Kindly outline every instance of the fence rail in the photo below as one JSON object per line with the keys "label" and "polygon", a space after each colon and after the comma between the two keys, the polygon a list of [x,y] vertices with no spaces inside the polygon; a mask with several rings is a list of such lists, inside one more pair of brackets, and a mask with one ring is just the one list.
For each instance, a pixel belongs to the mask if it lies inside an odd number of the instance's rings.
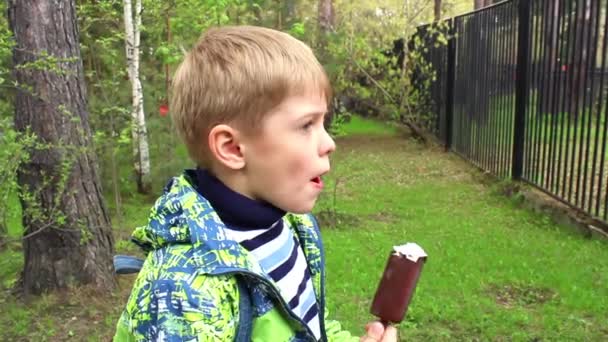
{"label": "fence rail", "polygon": [[524,181],[562,201],[597,218],[608,221],[608,153],[607,149],[608,123],[607,115],[608,99],[608,0],[509,0],[484,9],[446,20],[442,26],[449,37],[447,45],[437,44],[433,33],[434,24],[418,27],[417,38],[424,43],[423,58],[432,65],[436,76],[429,89],[430,103],[425,118],[426,125],[448,148],[480,167],[501,177]]}

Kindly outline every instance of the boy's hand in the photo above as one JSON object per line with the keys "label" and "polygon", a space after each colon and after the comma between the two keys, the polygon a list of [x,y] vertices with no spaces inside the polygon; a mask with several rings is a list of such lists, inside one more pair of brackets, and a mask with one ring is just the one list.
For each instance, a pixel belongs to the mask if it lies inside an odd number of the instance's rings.
{"label": "boy's hand", "polygon": [[397,329],[390,325],[385,328],[383,324],[379,322],[375,321],[376,322],[371,322],[366,325],[366,335],[361,337],[360,340],[362,342],[397,342]]}

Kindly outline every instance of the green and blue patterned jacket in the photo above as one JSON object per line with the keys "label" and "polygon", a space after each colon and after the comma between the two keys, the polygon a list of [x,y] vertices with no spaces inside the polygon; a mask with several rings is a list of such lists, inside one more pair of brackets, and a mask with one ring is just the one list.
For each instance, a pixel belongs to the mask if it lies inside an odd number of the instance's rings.
{"label": "green and blue patterned jacket", "polygon": [[[117,325],[114,341],[230,341],[246,339],[241,333],[247,325],[252,341],[313,341],[314,337],[308,327],[288,308],[273,280],[265,274],[258,262],[241,245],[226,237],[224,230],[225,226],[207,200],[194,189],[187,173],[172,180],[152,209],[148,225],[135,230],[131,239],[148,253],[147,257],[133,287],[130,297]],[[359,341],[347,332],[342,331],[338,322],[326,320],[324,284],[324,254],[318,227],[312,215],[287,214],[283,219],[285,226],[293,230],[305,253],[311,272],[321,319],[322,341]],[[251,312],[244,315],[239,311],[242,306],[242,282],[247,284]]]}

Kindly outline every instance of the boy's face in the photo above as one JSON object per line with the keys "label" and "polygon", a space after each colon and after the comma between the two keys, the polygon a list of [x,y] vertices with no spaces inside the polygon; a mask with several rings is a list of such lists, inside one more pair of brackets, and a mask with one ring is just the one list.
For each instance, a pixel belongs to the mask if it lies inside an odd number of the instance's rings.
{"label": "boy's face", "polygon": [[245,159],[246,195],[255,199],[268,202],[279,208],[289,212],[298,213],[310,212],[323,187],[321,176],[330,170],[329,154],[335,150],[335,144],[324,128],[324,117],[327,110],[326,102],[323,96],[310,94],[287,97],[280,105],[265,116],[260,134],[245,139],[243,146],[246,150],[244,154]]}

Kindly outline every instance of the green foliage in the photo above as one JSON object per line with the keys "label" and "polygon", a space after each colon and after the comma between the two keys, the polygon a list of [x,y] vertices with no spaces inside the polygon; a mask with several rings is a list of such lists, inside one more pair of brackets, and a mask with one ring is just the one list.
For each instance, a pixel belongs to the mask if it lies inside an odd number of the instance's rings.
{"label": "green foliage", "polygon": [[304,38],[306,34],[306,28],[304,24],[300,22],[297,22],[292,25],[288,32],[289,33],[293,36],[299,39],[304,39]]}
{"label": "green foliage", "polygon": [[[13,82],[10,70],[11,70],[11,64],[12,48],[14,44],[11,33],[8,27],[8,22],[6,16],[3,14],[0,18],[0,118],[12,117],[12,99],[10,96],[10,92],[6,91]],[[6,2],[0,2],[0,13],[6,13]]]}
{"label": "green foliage", "polygon": [[[181,149],[173,131],[169,119],[158,115],[158,106],[167,103],[169,95],[167,87],[175,67],[203,32],[209,27],[230,24],[251,24],[280,28],[311,45],[326,67],[337,97],[350,97],[369,105],[366,110],[376,111],[381,118],[401,119],[405,110],[414,110],[411,105],[418,93],[412,93],[408,73],[386,68],[390,60],[382,52],[391,48],[393,39],[411,36],[416,23],[432,19],[432,8],[425,8],[422,0],[412,1],[406,9],[398,0],[389,0],[376,4],[355,3],[342,0],[334,2],[338,20],[335,33],[324,38],[318,30],[316,1],[290,0],[177,0],[167,1],[143,0],[141,44],[141,71],[152,168],[153,189],[158,189],[172,174],[190,163]],[[122,0],[104,0],[96,2],[79,1],[78,10],[82,52],[89,91],[90,122],[95,138],[96,153],[100,156],[103,188],[112,191],[115,202],[133,193],[132,152],[130,145],[130,85],[126,76],[126,61],[124,55],[124,36]],[[348,120],[349,113],[343,110],[336,112],[331,134],[340,135],[340,122]]]}
{"label": "green foliage", "polygon": [[[14,42],[11,37],[12,35],[8,27],[8,23],[5,14],[0,17],[0,88],[4,86],[10,78],[10,72],[9,59],[11,55]],[[0,13],[6,13],[6,3],[2,2],[0,5]],[[3,101],[3,97],[4,96],[0,95],[0,103]]]}
{"label": "green foliage", "polygon": [[[7,118],[0,118],[0,240],[6,239],[9,231],[15,232],[14,227],[9,227],[8,222],[16,222],[19,216],[24,215],[43,226],[40,230],[49,228],[53,225],[57,228],[69,225],[79,227],[83,244],[91,237],[88,230],[80,221],[74,222],[67,222],[67,216],[61,209],[61,200],[67,188],[67,183],[74,163],[86,150],[63,143],[51,144],[42,143],[34,134],[28,131],[22,132],[17,132]],[[20,168],[23,173],[27,173],[27,169],[22,169],[30,160],[31,154],[35,151],[44,153],[51,150],[62,155],[61,163],[53,170],[43,171],[41,175],[42,183],[38,190],[20,186],[17,181],[17,172]],[[40,193],[52,187],[55,191],[51,208],[43,208],[40,199]],[[22,211],[16,209],[15,199],[17,196],[25,205]],[[34,235],[37,231],[28,236]]]}
{"label": "green foliage", "polygon": [[[80,2],[77,9],[80,29],[81,50],[88,89],[88,108],[96,156],[99,156],[101,176],[103,188],[119,192],[122,187],[126,193],[131,192],[136,186],[130,177],[114,177],[114,174],[122,172],[132,172],[131,127],[131,86],[128,80],[125,52],[125,38],[123,20],[123,0],[105,0],[93,3],[86,1]],[[145,80],[144,74],[144,90],[147,91]]]}
{"label": "green foliage", "polygon": [[28,161],[30,157],[30,150],[36,143],[36,139],[34,135],[28,132],[22,133],[15,131],[8,118],[2,118],[0,115],[0,241],[7,236],[9,228],[8,222],[15,222],[16,216],[21,213],[15,209],[14,199],[19,191],[19,187],[17,183],[17,171],[20,166]]}
{"label": "green foliage", "polygon": [[[140,70],[144,92],[144,104],[149,138],[153,191],[158,191],[170,176],[191,164],[183,147],[179,144],[168,117],[161,117],[158,113],[160,105],[167,103],[169,95],[167,87],[175,67],[204,31],[209,27],[227,24],[252,24],[272,26],[276,23],[276,17],[287,3],[268,0],[185,0],[161,1],[143,0],[141,44],[141,63]],[[90,122],[95,140],[95,148],[100,161],[103,186],[108,197],[114,199],[114,207],[120,211],[121,198],[131,196],[136,186],[133,181],[130,114],[131,104],[131,86],[126,76],[122,0],[106,0],[98,2],[79,1],[78,15],[81,32],[81,46],[89,93]],[[298,8],[298,18],[285,19],[286,29],[295,36],[302,37],[310,35],[308,28],[299,18],[314,12],[304,12],[304,3]]]}
{"label": "green foliage", "polygon": [[[417,25],[432,18],[432,8],[426,5],[425,1],[411,1],[404,7],[401,1],[383,1],[382,4],[344,1],[335,1],[336,12],[340,14],[335,30],[326,37],[320,34],[315,44],[318,50],[327,52],[321,56],[332,81],[336,95],[350,103],[350,110],[366,116],[375,116],[386,120],[411,121],[423,103],[422,94],[428,93],[428,88],[434,79],[434,67],[424,59],[424,46],[420,41],[416,44],[415,34]],[[447,42],[445,24],[437,24],[430,27],[436,46],[444,46]],[[404,44],[402,51],[394,50],[394,45],[399,38]],[[411,79],[415,76],[426,81],[414,84]],[[410,41],[414,41],[413,50],[408,50]],[[401,51],[403,58],[398,58]]]}
{"label": "green foliage", "polygon": [[402,121],[411,122],[415,122],[424,127],[430,129],[433,127],[436,116],[435,106],[437,105],[431,97],[431,88],[438,79],[437,71],[441,66],[433,65],[429,57],[432,50],[437,50],[444,49],[443,53],[447,53],[447,49],[448,39],[453,38],[448,36],[449,27],[447,21],[430,24],[419,30],[412,38],[412,48],[409,52],[408,56],[411,67],[407,72],[412,81],[407,100],[404,104],[407,110],[402,112]]}
{"label": "green foliage", "polygon": [[21,64],[15,66],[15,70],[22,70],[24,69],[38,71],[44,71],[57,73],[59,75],[66,75],[71,74],[73,69],[68,66],[68,64],[77,62],[79,60],[73,57],[69,58],[59,58],[55,56],[47,54],[49,53],[43,50],[39,52],[34,61]]}
{"label": "green foliage", "polygon": [[[252,15],[246,11],[250,1],[238,0],[175,0],[167,2],[152,0],[143,0],[144,13],[142,18],[143,22],[142,39],[143,44],[152,48],[153,53],[150,57],[154,57],[157,63],[173,65],[181,61],[184,50],[189,50],[204,30],[210,27],[234,23],[235,21],[246,22],[252,19]],[[170,29],[172,41],[168,42],[168,29]],[[234,13],[234,18],[229,17],[229,13]]]}
{"label": "green foliage", "polygon": [[[25,175],[30,171],[27,164],[32,153],[52,153],[59,156],[59,163],[46,170],[42,170],[36,176],[41,177],[37,188],[32,188],[28,185],[7,182],[10,188],[7,198],[12,195],[14,190],[18,190],[18,195],[23,205],[21,214],[36,225],[37,231],[29,230],[23,239],[29,238],[47,229],[54,229],[66,232],[78,232],[81,244],[86,244],[93,236],[84,222],[84,218],[69,217],[69,213],[64,212],[62,202],[69,189],[69,182],[74,166],[79,158],[88,153],[88,148],[78,145],[74,145],[60,141],[53,143],[44,143],[34,135],[27,132],[11,134],[14,146],[7,146],[18,152],[7,165],[14,165],[14,171],[18,170]],[[43,193],[47,196],[51,193],[50,203],[42,201]],[[7,179],[16,174],[10,170],[7,174]]]}

